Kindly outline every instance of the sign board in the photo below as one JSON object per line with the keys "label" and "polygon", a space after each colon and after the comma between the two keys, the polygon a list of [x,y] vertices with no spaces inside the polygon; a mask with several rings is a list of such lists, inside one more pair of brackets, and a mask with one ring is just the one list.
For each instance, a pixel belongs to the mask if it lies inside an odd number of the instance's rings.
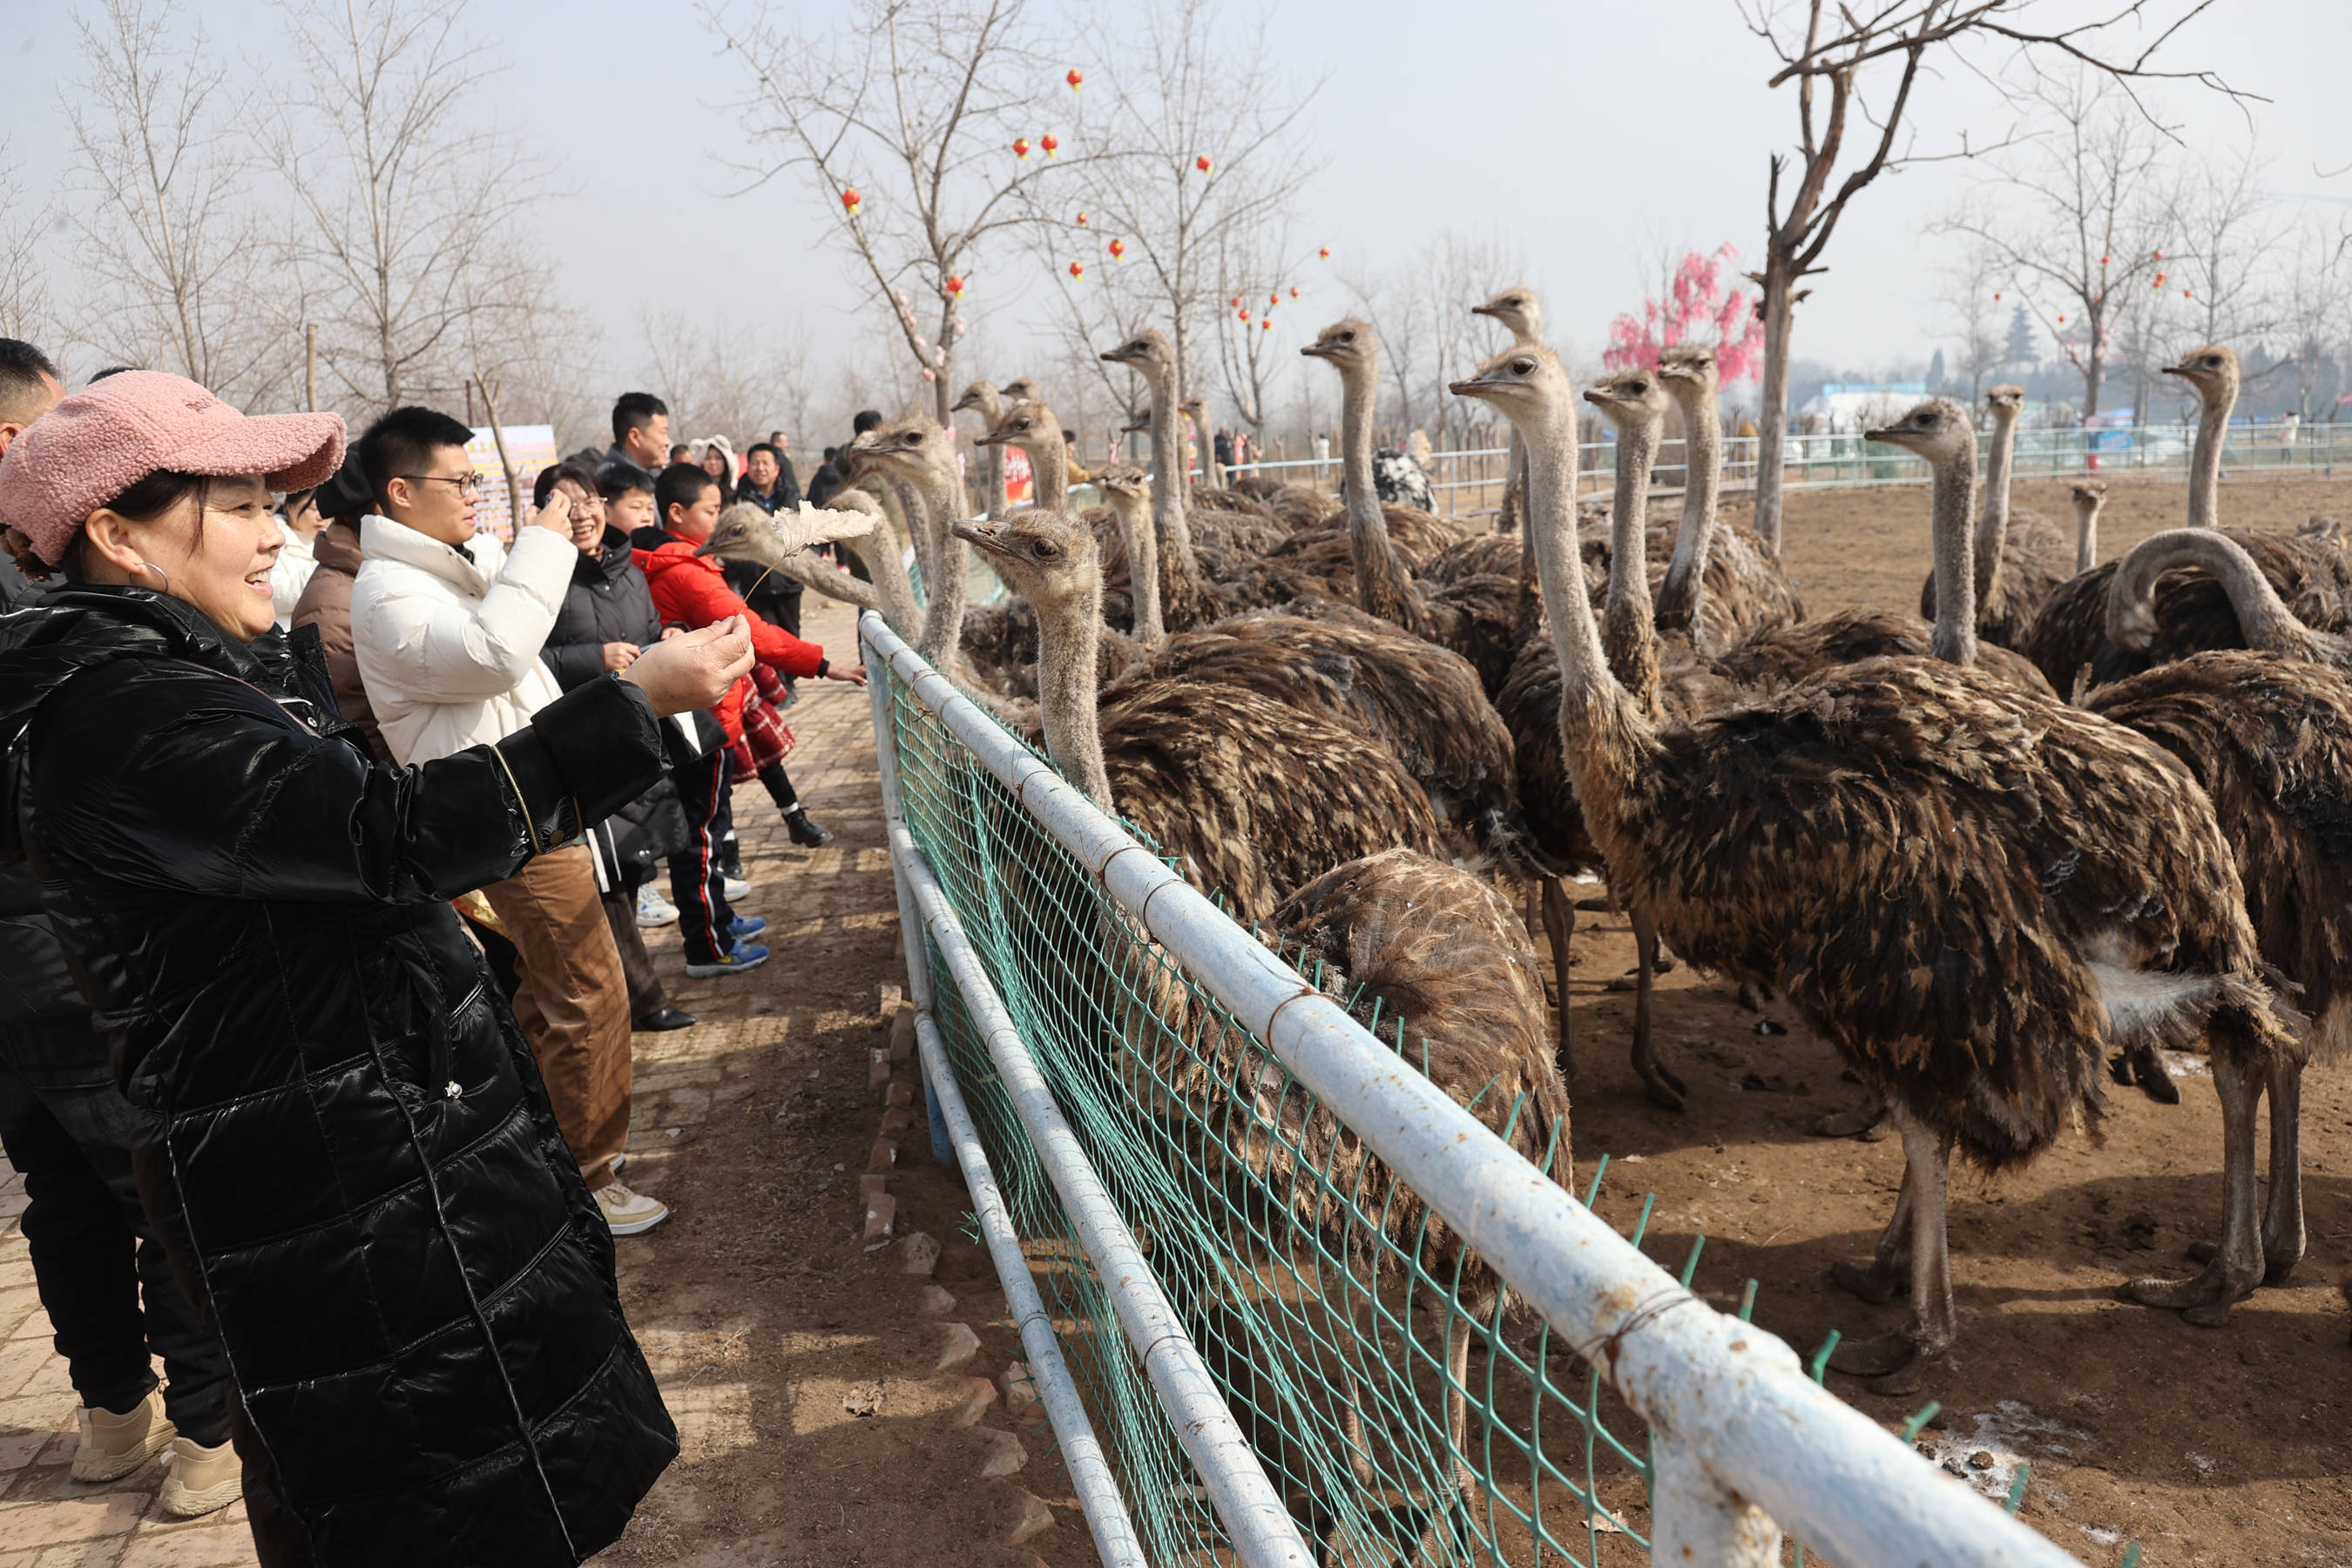
{"label": "sign board", "polygon": [[1003,500],[1008,503],[1033,500],[1034,476],[1031,462],[1025,451],[1009,445],[1002,447],[1005,494]]}
{"label": "sign board", "polygon": [[[474,428],[466,454],[484,483],[475,517],[475,532],[495,534],[502,543],[512,544],[515,524],[497,444],[489,426]],[[540,470],[560,461],[552,425],[505,426],[503,432],[508,456],[514,465],[517,483],[526,507],[533,483]]]}

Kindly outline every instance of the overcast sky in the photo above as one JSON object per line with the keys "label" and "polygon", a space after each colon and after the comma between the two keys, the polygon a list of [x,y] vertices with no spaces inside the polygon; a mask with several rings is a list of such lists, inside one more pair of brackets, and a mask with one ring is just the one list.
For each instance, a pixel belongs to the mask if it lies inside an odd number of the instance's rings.
{"label": "overcast sky", "polygon": [[[1340,267],[1373,270],[1447,226],[1489,232],[1525,247],[1558,335],[1577,351],[1596,350],[1610,313],[1637,304],[1642,258],[1664,245],[1708,247],[1731,239],[1756,263],[1768,151],[1788,142],[1794,106],[1763,87],[1771,61],[1727,0],[1644,0],[1630,4],[1280,0],[1273,6],[1272,47],[1306,79],[1325,79],[1306,124],[1330,163],[1298,207],[1301,239],[1334,248],[1332,272],[1305,279],[1310,314],[1341,313]],[[472,0],[473,26],[509,60],[503,106],[554,158],[577,194],[546,205],[539,220],[569,288],[605,325],[608,368],[625,380],[644,363],[635,314],[648,300],[735,317],[801,314],[821,344],[849,345],[866,329],[822,199],[793,175],[740,196],[721,161],[746,145],[725,103],[739,89],[716,39],[683,4]],[[2174,64],[2210,67],[2270,103],[2251,105],[2252,125],[2275,160],[2273,184],[2333,218],[2351,215],[2352,113],[2345,84],[2352,50],[2352,6],[2342,0],[2221,0],[2168,46]],[[1799,319],[1797,354],[1862,369],[1926,350],[1940,327],[1936,247],[1922,229],[1966,187],[1968,165],[1940,163],[1879,184],[1859,197]],[[0,129],[32,190],[54,187],[68,159],[56,91],[76,67],[64,0],[12,0],[0,57]],[[1948,147],[1961,126],[1989,136],[2011,121],[1986,84],[1962,76],[1924,82],[1911,113],[1923,149]],[[991,349],[1014,350],[1030,331],[1016,274],[1034,266],[1006,250],[971,297]],[[266,60],[275,19],[257,0],[205,0],[200,9],[217,49]],[[2208,92],[2169,87],[2155,96],[2194,144],[2242,141],[2249,121]],[[794,10],[813,30],[846,10],[837,0],[799,0]]]}

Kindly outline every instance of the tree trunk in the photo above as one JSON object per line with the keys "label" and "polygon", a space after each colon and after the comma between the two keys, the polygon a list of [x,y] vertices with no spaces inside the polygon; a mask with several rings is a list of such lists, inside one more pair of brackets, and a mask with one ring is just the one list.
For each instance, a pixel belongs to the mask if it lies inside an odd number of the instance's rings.
{"label": "tree trunk", "polygon": [[1787,401],[1790,367],[1790,336],[1792,321],[1789,264],[1777,238],[1768,238],[1768,254],[1762,300],[1765,328],[1765,355],[1759,400],[1754,529],[1775,557],[1780,555],[1781,533],[1782,455],[1788,419]]}

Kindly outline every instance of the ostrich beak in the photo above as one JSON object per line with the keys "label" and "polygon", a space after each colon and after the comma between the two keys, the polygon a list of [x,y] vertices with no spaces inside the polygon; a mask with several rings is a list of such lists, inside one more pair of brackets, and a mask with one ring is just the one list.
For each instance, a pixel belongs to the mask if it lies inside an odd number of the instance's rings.
{"label": "ostrich beak", "polygon": [[1498,317],[1502,312],[1495,306],[1486,303],[1480,303],[1470,308],[1471,313],[1491,317]]}
{"label": "ostrich beak", "polygon": [[2183,363],[2161,367],[2161,374],[2186,378],[2189,377],[2194,374],[2192,366]]}
{"label": "ostrich beak", "polygon": [[1311,357],[1328,359],[1332,357],[1336,352],[1335,348],[1319,342],[1302,346],[1299,352],[1303,357]]}
{"label": "ostrich beak", "polygon": [[1889,444],[1904,445],[1906,433],[1895,427],[1865,430],[1862,433],[1866,440]]}
{"label": "ostrich beak", "polygon": [[983,447],[1005,445],[1010,441],[1009,436],[992,430],[981,433],[973,437],[974,445]]}
{"label": "ostrich beak", "polygon": [[950,531],[957,537],[992,553],[1002,555],[1010,553],[997,530],[985,524],[971,521],[957,521],[950,524]]}

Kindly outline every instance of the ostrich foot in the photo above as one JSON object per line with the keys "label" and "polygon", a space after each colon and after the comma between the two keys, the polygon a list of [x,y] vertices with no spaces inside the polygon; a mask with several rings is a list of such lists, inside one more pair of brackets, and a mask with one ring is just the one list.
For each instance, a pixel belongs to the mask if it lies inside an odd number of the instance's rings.
{"label": "ostrich foot", "polygon": [[1866,1380],[1865,1386],[1869,1392],[1881,1396],[1896,1397],[1916,1394],[1926,1386],[1928,1374],[1937,1364],[1926,1356],[1921,1356],[1888,1373]]}
{"label": "ostrich foot", "polygon": [[1872,1304],[1883,1305],[1894,1300],[1907,1288],[1907,1272],[1901,1267],[1882,1263],[1864,1265],[1841,1261],[1832,1267],[1832,1279],[1840,1288]]}
{"label": "ostrich foot", "polygon": [[[2265,1237],[2263,1283],[2265,1287],[2279,1287],[2287,1284],[2303,1258],[2301,1248],[2273,1250],[2270,1239]],[[2220,1246],[2208,1240],[2189,1244],[2184,1252],[2190,1261],[2202,1265],[2210,1265],[2220,1255]]]}
{"label": "ostrich foot", "polygon": [[1654,1060],[1635,1064],[1643,1082],[1645,1097],[1654,1104],[1672,1112],[1680,1113],[1685,1109],[1685,1087],[1676,1075],[1661,1062]]}
{"label": "ostrich foot", "polygon": [[2127,1055],[2134,1077],[2145,1094],[2158,1104],[2176,1105],[2180,1102],[2180,1091],[2158,1050],[2152,1046],[2144,1045],[2134,1047]]}
{"label": "ostrich foot", "polygon": [[1752,1012],[1760,1012],[1767,998],[1762,989],[1753,980],[1741,980],[1736,997],[1737,1005],[1745,1010]]}
{"label": "ostrich foot", "polygon": [[2190,1279],[2174,1280],[2153,1278],[2134,1280],[2123,1289],[2125,1299],[2147,1306],[2181,1310],[2187,1320],[2200,1326],[2218,1326],[2227,1320],[2229,1306],[2252,1293],[2262,1270],[2258,1260],[2242,1268],[2227,1266],[2218,1255],[2203,1272]]}
{"label": "ostrich foot", "polygon": [[1842,1341],[1830,1359],[1830,1368],[1852,1375],[1878,1378],[1911,1366],[1922,1352],[1911,1329],[1905,1329],[1867,1340]]}
{"label": "ostrich foot", "polygon": [[1887,1110],[1883,1101],[1874,1099],[1845,1110],[1827,1114],[1813,1123],[1811,1131],[1815,1136],[1836,1138],[1858,1137],[1874,1131],[1886,1118]]}

